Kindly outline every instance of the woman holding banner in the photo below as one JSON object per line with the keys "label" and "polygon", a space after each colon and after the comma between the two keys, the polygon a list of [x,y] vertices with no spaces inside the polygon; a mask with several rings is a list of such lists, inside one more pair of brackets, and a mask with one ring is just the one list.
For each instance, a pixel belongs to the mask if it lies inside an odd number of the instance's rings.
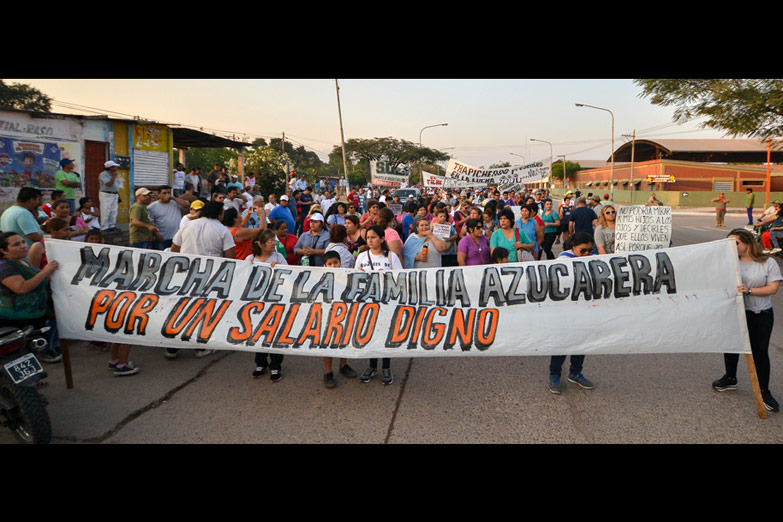
{"label": "woman holding banner", "polygon": [[[579,232],[573,235],[568,244],[571,246],[570,250],[566,250],[560,254],[559,258],[577,258],[589,256],[593,253],[594,241],[590,234]],[[581,372],[583,367],[585,356],[575,354],[570,356],[570,367],[567,379],[585,389],[594,389],[593,383],[584,377]],[[549,388],[552,393],[557,394],[561,394],[561,387],[560,382],[562,367],[566,359],[565,355],[551,356],[550,363]]]}
{"label": "woman holding banner", "polygon": [[[397,270],[403,268],[400,258],[391,250],[385,239],[386,233],[389,229],[381,225],[374,225],[367,229],[366,238],[370,249],[357,256],[355,267],[363,272]],[[369,366],[359,379],[366,384],[378,374],[377,367],[377,358],[369,360]],[[393,383],[393,377],[390,367],[390,358],[382,358],[382,383],[388,385]]]}
{"label": "woman holding banner", "polygon": [[[770,411],[779,411],[779,406],[769,390],[770,362],[768,351],[774,320],[772,305],[772,297],[778,290],[783,279],[779,266],[775,260],[762,252],[760,245],[750,232],[743,229],[734,229],[728,236],[736,241],[740,267],[741,283],[736,289],[743,297],[750,343],[765,408]],[[725,375],[712,383],[713,388],[720,392],[737,389],[737,370],[739,354],[724,354]]]}

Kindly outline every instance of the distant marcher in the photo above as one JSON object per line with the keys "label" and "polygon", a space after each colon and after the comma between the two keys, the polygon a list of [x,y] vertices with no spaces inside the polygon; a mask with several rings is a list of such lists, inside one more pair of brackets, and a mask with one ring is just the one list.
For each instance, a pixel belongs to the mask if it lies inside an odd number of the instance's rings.
{"label": "distant marcher", "polygon": [[60,169],[55,174],[55,188],[64,192],[65,198],[68,202],[70,206],[71,214],[75,214],[75,188],[81,188],[81,182],[79,176],[74,172],[75,164],[73,160],[69,159],[63,159],[60,163]]}
{"label": "distant marcher", "polygon": [[727,205],[730,201],[725,198],[724,192],[721,192],[718,197],[712,199],[711,201],[716,203],[716,227],[725,227],[724,220],[727,209]]}
{"label": "distant marcher", "polygon": [[153,239],[162,243],[163,239],[158,228],[153,224],[148,211],[148,205],[152,202],[151,191],[145,188],[138,188],[135,193],[136,200],[129,212],[130,219],[129,236],[130,247],[139,248],[148,248],[154,244]]}
{"label": "distant marcher", "polygon": [[746,202],[746,206],[748,218],[748,225],[753,225],[753,211],[755,199],[755,195],[753,192],[753,188],[746,188],[747,195]]}
{"label": "distant marcher", "polygon": [[118,178],[118,169],[120,165],[113,161],[107,161],[104,165],[104,171],[100,173],[98,177],[99,183],[99,196],[100,218],[101,229],[113,231],[116,230],[117,216],[120,184]]}

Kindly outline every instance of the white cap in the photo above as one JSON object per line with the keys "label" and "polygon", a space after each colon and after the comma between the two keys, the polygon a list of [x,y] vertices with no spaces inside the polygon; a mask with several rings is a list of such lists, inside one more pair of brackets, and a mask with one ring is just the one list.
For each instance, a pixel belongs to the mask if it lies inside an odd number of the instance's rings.
{"label": "white cap", "polygon": [[115,167],[119,167],[121,166],[117,163],[114,163],[116,162],[110,160],[110,161],[105,162],[104,167],[108,169],[108,168]]}
{"label": "white cap", "polygon": [[310,216],[310,221],[319,221],[323,222],[324,220],[324,218],[322,214],[316,212]]}
{"label": "white cap", "polygon": [[288,201],[289,199],[290,198],[286,195],[282,195],[280,199],[282,200],[280,201]]}

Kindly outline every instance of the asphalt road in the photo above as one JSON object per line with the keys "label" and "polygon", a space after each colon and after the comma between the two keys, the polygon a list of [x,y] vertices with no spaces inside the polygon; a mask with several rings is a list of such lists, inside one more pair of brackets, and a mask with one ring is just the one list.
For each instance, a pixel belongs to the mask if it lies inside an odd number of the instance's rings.
{"label": "asphalt road", "polygon": [[[189,351],[181,351],[178,359],[166,360],[159,349],[134,346],[131,358],[141,370],[136,376],[118,378],[105,369],[109,358],[82,342],[71,342],[74,389],[67,390],[61,365],[47,365],[50,384],[45,390],[56,444],[328,443],[409,444],[436,443],[547,443],[646,444],[669,443],[783,443],[783,413],[769,413],[766,419],[759,419],[744,363],[741,357],[737,392],[716,393],[709,384],[723,374],[723,358],[718,354],[588,356],[584,372],[597,386],[592,392],[568,385],[561,396],[553,396],[547,389],[548,357],[532,357],[391,359],[395,382],[385,387],[378,378],[367,385],[337,375],[338,387],[327,391],[322,382],[323,363],[321,358],[287,356],[283,364],[284,378],[278,383],[252,379],[253,354],[226,351],[198,360]],[[676,246],[724,238],[732,226],[742,226],[745,220],[741,215],[727,215],[727,229],[715,229],[712,215],[675,215],[673,240]],[[779,401],[783,401],[783,334],[778,320],[770,349],[772,365],[770,389]],[[15,444],[9,431],[0,430],[0,443]],[[774,298],[776,310],[783,310],[781,292]],[[366,368],[361,360],[350,363],[360,372]]]}

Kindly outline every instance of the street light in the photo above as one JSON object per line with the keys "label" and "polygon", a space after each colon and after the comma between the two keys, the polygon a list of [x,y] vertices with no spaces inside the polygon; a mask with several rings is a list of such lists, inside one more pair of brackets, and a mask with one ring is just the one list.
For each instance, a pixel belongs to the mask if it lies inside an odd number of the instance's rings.
{"label": "street light", "polygon": [[[443,126],[447,126],[449,124],[447,123],[443,123],[441,124],[437,124],[423,127],[420,131],[419,138],[419,147],[422,148],[422,134],[424,129],[435,127]],[[424,160],[420,159],[420,175],[423,180],[423,161]]]}
{"label": "street light", "polygon": [[546,143],[549,145],[550,149],[550,175],[551,177],[551,173],[553,158],[553,150],[552,143],[549,142],[544,140],[540,140],[532,138],[530,138],[530,141],[536,141]]}
{"label": "street light", "polygon": [[613,202],[614,198],[613,192],[614,188],[613,176],[614,166],[614,128],[615,124],[614,120],[614,116],[611,110],[604,108],[594,106],[585,104],[575,103],[576,107],[588,107],[596,109],[605,111],[610,113],[612,120],[612,128],[611,145],[612,149],[611,160],[610,178],[611,194],[611,198]]}
{"label": "street light", "polygon": [[512,152],[512,153],[509,154],[512,155],[520,157],[523,159],[523,164],[525,161],[525,157],[523,156]]}
{"label": "street light", "polygon": [[566,159],[566,155],[558,155],[559,158],[562,158],[563,164],[563,176],[564,188],[570,188],[568,187],[567,186],[567,180]]}

